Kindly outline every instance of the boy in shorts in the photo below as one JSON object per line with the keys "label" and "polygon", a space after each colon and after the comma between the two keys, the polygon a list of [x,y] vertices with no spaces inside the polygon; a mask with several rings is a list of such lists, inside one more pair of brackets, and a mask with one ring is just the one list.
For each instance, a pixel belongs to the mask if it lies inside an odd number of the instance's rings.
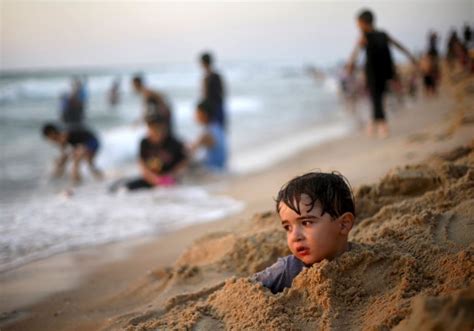
{"label": "boy in shorts", "polygon": [[347,181],[342,175],[334,173],[311,172],[293,179],[283,186],[276,199],[276,209],[280,217],[282,226],[287,234],[287,244],[292,254],[278,259],[276,263],[262,271],[252,276],[253,280],[260,282],[274,293],[282,292],[284,288],[291,287],[293,279],[305,268],[309,267],[326,259],[331,260],[336,258],[351,248],[351,244],[348,240],[348,235],[354,223],[355,215],[355,208],[353,194]]}
{"label": "boy in shorts", "polygon": [[53,123],[48,123],[43,126],[42,132],[44,137],[60,147],[61,151],[61,155],[57,160],[53,176],[58,177],[62,176],[68,160],[71,158],[73,163],[71,176],[74,183],[79,183],[81,180],[80,169],[80,165],[83,161],[87,162],[90,170],[97,179],[102,179],[102,172],[98,169],[94,163],[95,157],[100,146],[99,141],[95,135],[89,130],[82,128],[71,129],[67,131],[61,129]]}

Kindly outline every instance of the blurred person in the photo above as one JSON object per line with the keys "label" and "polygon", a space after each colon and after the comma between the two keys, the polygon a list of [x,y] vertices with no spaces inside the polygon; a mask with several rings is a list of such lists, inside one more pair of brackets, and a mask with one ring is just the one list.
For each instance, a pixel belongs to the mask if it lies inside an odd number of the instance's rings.
{"label": "blurred person", "polygon": [[455,29],[452,29],[449,36],[447,43],[446,50],[446,58],[449,70],[455,69],[454,68],[456,57],[456,45],[460,42],[457,33]]}
{"label": "blurred person", "polygon": [[437,93],[438,74],[438,70],[437,59],[432,56],[428,53],[425,53],[422,57],[420,61],[420,69],[423,77],[423,81],[424,91],[426,96],[435,96]]}
{"label": "blurred person", "polygon": [[119,78],[116,78],[113,82],[108,94],[108,102],[111,107],[117,106],[120,101],[120,87],[121,83]]}
{"label": "blurred person", "polygon": [[81,181],[80,166],[83,161],[87,163],[92,174],[98,179],[102,179],[102,173],[96,166],[94,162],[97,153],[100,147],[99,139],[90,131],[84,128],[80,129],[63,130],[53,123],[48,123],[43,126],[42,132],[44,137],[59,147],[61,151],[60,157],[56,160],[55,167],[53,174],[54,177],[59,177],[64,174],[64,170],[68,160],[72,158],[72,170],[71,177],[74,183],[78,183]]}
{"label": "blurred person", "polygon": [[213,115],[218,124],[220,124],[225,130],[227,127],[227,118],[225,110],[225,87],[221,75],[214,70],[213,65],[214,60],[212,54],[207,52],[200,55],[200,62],[204,72],[204,77],[202,83],[202,100],[207,100],[212,106],[214,108]]}
{"label": "blurred person", "polygon": [[83,85],[79,78],[73,78],[71,84],[71,89],[70,93],[66,93],[61,96],[61,108],[60,117],[62,124],[68,129],[79,128],[84,125],[85,115],[85,107],[86,93]]}
{"label": "blurred person", "polygon": [[111,186],[110,190],[115,191],[121,187],[125,187],[129,190],[146,189],[152,188],[158,186],[171,186],[176,184],[180,176],[186,167],[188,159],[184,145],[178,139],[174,137],[169,129],[168,119],[158,114],[149,114],[145,119],[147,127],[147,135],[140,141],[139,156],[139,166],[141,174],[139,178],[131,180],[121,180]]}
{"label": "blurred person", "polygon": [[132,79],[132,84],[135,91],[142,97],[144,105],[144,111],[142,117],[144,119],[151,116],[156,115],[162,117],[165,121],[168,126],[168,130],[172,131],[172,116],[171,109],[167,101],[165,96],[161,93],[148,88],[145,85],[143,77],[140,75],[135,75]]}
{"label": "blurred person", "polygon": [[473,39],[472,36],[472,32],[471,28],[469,24],[465,23],[463,31],[464,42],[464,46],[468,49],[469,49],[473,47],[472,44]]}
{"label": "blurred person", "polygon": [[389,133],[389,129],[386,120],[383,104],[383,99],[387,86],[387,82],[395,77],[395,69],[389,45],[393,45],[401,51],[416,64],[415,59],[407,49],[386,33],[375,29],[374,24],[375,19],[373,13],[368,10],[364,10],[357,16],[357,23],[362,35],[353,52],[349,64],[350,70],[353,70],[361,48],[365,49],[366,60],[365,67],[366,80],[372,104],[373,113],[373,117],[367,128],[368,135],[373,135],[375,129],[380,137],[387,137]]}
{"label": "blurred person", "polygon": [[420,68],[423,78],[423,83],[426,96],[433,96],[437,94],[437,88],[440,78],[439,54],[438,50],[437,43],[438,38],[436,32],[430,32],[428,39],[428,48],[426,52],[422,57],[420,63]]}
{"label": "blurred person", "polygon": [[214,109],[212,105],[209,101],[203,101],[198,104],[196,108],[196,119],[198,123],[204,127],[204,132],[191,146],[191,152],[193,153],[202,147],[205,151],[205,156],[203,164],[206,170],[215,171],[221,171],[225,170],[227,162],[227,146],[225,132],[221,125],[214,120],[213,111]]}

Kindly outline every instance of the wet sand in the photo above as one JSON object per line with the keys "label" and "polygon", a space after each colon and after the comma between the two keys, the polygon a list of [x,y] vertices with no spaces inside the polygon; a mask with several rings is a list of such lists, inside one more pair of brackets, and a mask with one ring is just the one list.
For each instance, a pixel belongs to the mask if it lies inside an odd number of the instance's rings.
{"label": "wet sand", "polygon": [[[264,325],[275,329],[296,328],[344,329],[352,325],[357,328],[386,327],[415,327],[438,316],[447,316],[441,322],[451,321],[454,312],[463,312],[458,303],[461,297],[472,300],[472,291],[466,290],[472,279],[472,236],[466,235],[472,220],[472,191],[473,184],[472,143],[474,128],[473,105],[474,97],[445,88],[439,99],[419,101],[413,108],[400,110],[389,119],[393,134],[385,140],[371,139],[360,133],[314,147],[263,172],[229,180],[219,185],[218,191],[245,202],[247,207],[243,213],[225,220],[192,226],[166,235],[93,248],[60,255],[1,274],[0,328],[7,330],[27,330],[162,329],[193,327],[197,329],[242,328],[258,328]],[[273,296],[244,278],[227,278],[248,276],[270,264],[279,256],[287,253],[284,240],[273,212],[273,196],[286,180],[312,169],[338,170],[348,178],[357,192],[359,218],[351,239],[360,246],[353,254],[344,254],[339,260],[313,267],[296,279],[294,288],[279,296]],[[459,329],[471,322],[459,318]],[[389,170],[407,164],[420,164],[416,166]],[[287,310],[284,302],[291,302],[294,309]],[[400,241],[404,243],[402,248],[392,249]],[[429,255],[426,262],[416,263]],[[349,275],[339,277],[349,270]]]}

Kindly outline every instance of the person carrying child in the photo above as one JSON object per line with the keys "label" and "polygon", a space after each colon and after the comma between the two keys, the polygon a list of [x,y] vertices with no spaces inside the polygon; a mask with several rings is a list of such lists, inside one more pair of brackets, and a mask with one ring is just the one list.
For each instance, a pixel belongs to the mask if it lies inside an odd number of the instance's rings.
{"label": "person carrying child", "polygon": [[294,278],[304,269],[325,260],[333,260],[351,249],[352,245],[348,240],[348,236],[353,226],[355,217],[355,205],[352,191],[348,182],[341,174],[335,172],[329,173],[311,172],[291,180],[281,188],[276,199],[276,209],[281,221],[282,226],[287,235],[287,244],[292,254],[278,259],[276,263],[251,277],[253,281],[260,282],[263,286],[268,288],[275,294],[291,286]]}
{"label": "person carrying child", "polygon": [[57,159],[53,176],[58,177],[62,176],[68,160],[72,158],[72,173],[71,175],[73,182],[78,183],[81,181],[80,166],[83,161],[87,163],[92,174],[98,179],[102,179],[102,173],[96,166],[94,161],[100,146],[99,140],[90,130],[83,128],[74,128],[67,131],[52,123],[48,123],[43,126],[42,132],[44,137],[60,147],[61,151],[61,156]]}

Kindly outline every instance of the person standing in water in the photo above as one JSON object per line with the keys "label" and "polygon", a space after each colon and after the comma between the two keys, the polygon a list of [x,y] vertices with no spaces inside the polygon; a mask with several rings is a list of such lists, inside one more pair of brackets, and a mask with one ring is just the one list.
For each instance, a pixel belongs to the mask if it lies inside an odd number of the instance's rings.
{"label": "person standing in water", "polygon": [[353,52],[349,64],[349,70],[352,71],[356,64],[360,49],[365,49],[366,58],[365,71],[367,85],[370,95],[373,111],[373,117],[367,128],[368,135],[373,135],[375,129],[380,137],[387,137],[389,134],[389,128],[387,124],[383,103],[383,98],[386,91],[388,81],[392,80],[395,76],[395,70],[390,48],[390,46],[394,46],[404,53],[413,63],[417,63],[415,57],[403,46],[385,32],[375,29],[374,25],[375,21],[374,14],[369,10],[363,10],[357,17],[357,23],[362,35]]}
{"label": "person standing in water", "polygon": [[159,117],[164,118],[167,125],[169,131],[172,132],[172,117],[171,108],[164,95],[157,91],[152,90],[145,86],[143,78],[139,75],[135,75],[132,80],[132,84],[135,91],[143,98],[144,106],[144,110],[142,118],[145,120],[147,118],[152,117],[155,115]]}
{"label": "person standing in water", "polygon": [[213,108],[214,120],[225,129],[227,128],[227,118],[225,110],[225,90],[223,81],[220,74],[215,71],[213,67],[213,56],[209,53],[203,53],[200,57],[200,62],[205,74],[202,83],[202,100],[205,100],[212,105]]}

